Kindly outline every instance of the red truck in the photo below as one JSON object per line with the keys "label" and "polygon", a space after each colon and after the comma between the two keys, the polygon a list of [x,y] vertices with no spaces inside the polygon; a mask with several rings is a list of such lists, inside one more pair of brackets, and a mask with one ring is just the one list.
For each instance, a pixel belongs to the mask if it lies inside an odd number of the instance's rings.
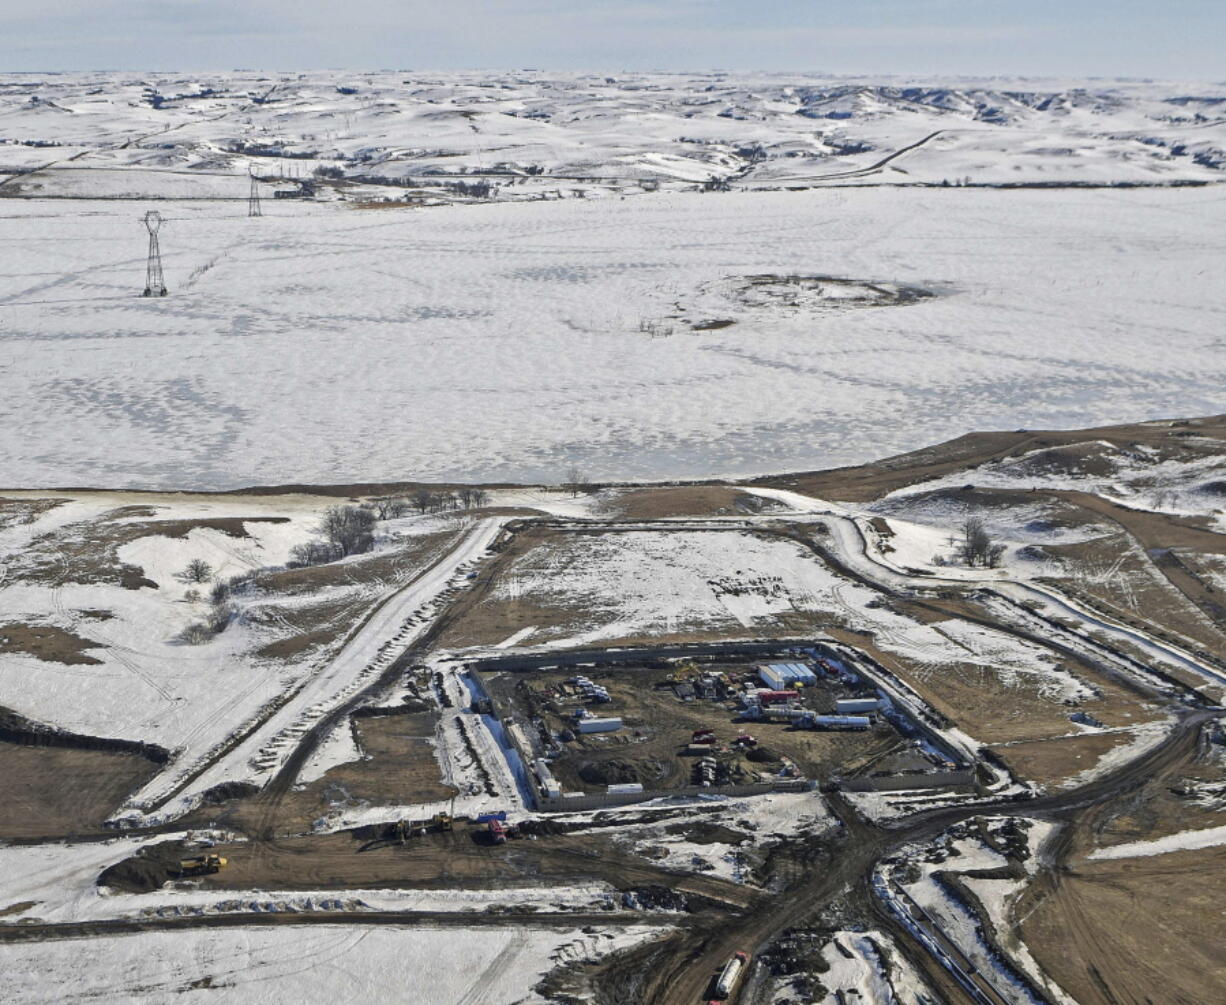
{"label": "red truck", "polygon": [[507,840],[507,830],[505,825],[498,819],[490,819],[487,825],[489,835],[493,844],[504,844]]}

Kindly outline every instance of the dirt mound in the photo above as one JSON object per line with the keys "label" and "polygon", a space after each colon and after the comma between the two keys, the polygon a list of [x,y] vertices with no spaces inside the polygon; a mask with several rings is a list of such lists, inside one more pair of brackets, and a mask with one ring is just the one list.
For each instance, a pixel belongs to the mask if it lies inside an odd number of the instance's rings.
{"label": "dirt mound", "polygon": [[242,781],[227,781],[219,784],[203,792],[201,798],[207,804],[217,805],[228,801],[252,796],[260,791],[260,786],[250,782]]}
{"label": "dirt mound", "polygon": [[1118,472],[1117,451],[1108,444],[1091,442],[1042,449],[1023,455],[1005,466],[1006,470],[1018,475],[1039,477],[1043,476],[1062,475],[1101,477],[1114,477]]}
{"label": "dirt mound", "polygon": [[904,496],[893,506],[884,505],[877,507],[884,511],[893,512],[905,517],[909,510],[921,512],[931,508],[966,510],[1006,509],[1035,503],[1033,495],[1025,491],[1006,489],[979,488],[972,484],[947,488]]}
{"label": "dirt mound", "polygon": [[778,753],[763,745],[759,745],[751,750],[745,755],[748,760],[757,763],[779,763],[783,760]]}
{"label": "dirt mound", "polygon": [[637,761],[622,759],[611,759],[602,761],[588,761],[579,766],[577,773],[585,783],[602,785],[649,782],[661,776],[661,765],[654,761]]}
{"label": "dirt mound", "polygon": [[137,854],[109,867],[101,873],[96,881],[97,885],[132,893],[146,893],[158,889],[177,872],[179,860],[189,856],[187,845],[179,840],[141,848]]}
{"label": "dirt mound", "polygon": [[745,834],[731,829],[720,824],[705,821],[696,823],[684,822],[670,825],[665,828],[665,832],[671,835],[682,835],[688,842],[700,844],[724,843],[738,845],[747,838]]}

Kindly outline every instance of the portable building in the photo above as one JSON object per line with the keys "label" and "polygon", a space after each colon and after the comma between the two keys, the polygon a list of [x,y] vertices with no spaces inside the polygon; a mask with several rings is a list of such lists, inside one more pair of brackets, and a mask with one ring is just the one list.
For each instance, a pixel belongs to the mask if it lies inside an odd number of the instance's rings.
{"label": "portable building", "polygon": [[774,690],[782,690],[790,687],[811,685],[816,683],[817,677],[811,668],[801,663],[790,662],[766,664],[758,667],[758,676],[766,686]]}
{"label": "portable building", "polygon": [[591,717],[578,721],[577,726],[578,732],[586,734],[619,730],[623,725],[621,717]]}

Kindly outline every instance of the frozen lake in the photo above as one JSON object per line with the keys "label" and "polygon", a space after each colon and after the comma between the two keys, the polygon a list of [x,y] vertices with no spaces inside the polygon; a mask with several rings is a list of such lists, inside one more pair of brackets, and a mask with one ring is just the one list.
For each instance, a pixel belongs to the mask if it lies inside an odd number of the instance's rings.
{"label": "frozen lake", "polygon": [[[391,479],[557,481],[573,462],[597,479],[651,479],[812,469],[869,460],[979,428],[1061,427],[1221,411],[1226,405],[1226,301],[1219,271],[1226,252],[1226,191],[1212,188],[1156,190],[831,189],[792,193],[660,194],[633,198],[358,211],[341,204],[266,204],[264,218],[247,219],[242,203],[160,202],[168,298],[144,301],[144,203],[65,200],[0,201],[0,400],[5,487],[90,486],[206,489],[292,482],[329,483]],[[939,293],[909,305],[834,309],[782,295],[767,303],[728,296],[743,276],[796,273],[907,284]],[[715,330],[690,330],[703,319],[736,322]]]}

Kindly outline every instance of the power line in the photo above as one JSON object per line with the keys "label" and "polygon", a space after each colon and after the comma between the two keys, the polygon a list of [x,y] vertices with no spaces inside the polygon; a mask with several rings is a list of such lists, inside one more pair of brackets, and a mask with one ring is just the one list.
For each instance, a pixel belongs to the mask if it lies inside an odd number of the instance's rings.
{"label": "power line", "polygon": [[250,191],[248,203],[248,217],[258,217],[262,216],[259,191],[256,177],[253,172],[250,176]]}
{"label": "power line", "polygon": [[168,291],[165,285],[162,266],[158,236],[158,231],[163,219],[157,210],[150,210],[145,214],[143,221],[149,233],[149,239],[146,286],[143,293],[144,297],[159,296],[166,296]]}

